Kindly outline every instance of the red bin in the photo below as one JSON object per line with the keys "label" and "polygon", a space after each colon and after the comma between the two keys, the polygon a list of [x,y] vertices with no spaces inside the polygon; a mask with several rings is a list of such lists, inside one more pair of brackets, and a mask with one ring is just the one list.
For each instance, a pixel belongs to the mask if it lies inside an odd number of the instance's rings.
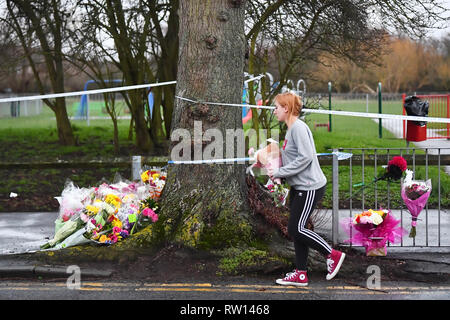
{"label": "red bin", "polygon": [[406,140],[409,141],[414,141],[418,142],[419,141],[423,141],[427,140],[427,126],[426,124],[422,126],[413,121],[407,121],[407,129]]}

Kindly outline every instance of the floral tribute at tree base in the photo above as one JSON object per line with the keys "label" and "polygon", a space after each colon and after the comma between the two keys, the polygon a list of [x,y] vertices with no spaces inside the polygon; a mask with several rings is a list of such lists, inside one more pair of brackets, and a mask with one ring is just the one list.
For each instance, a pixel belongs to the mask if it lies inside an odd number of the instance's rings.
{"label": "floral tribute at tree base", "polygon": [[59,249],[89,243],[104,245],[110,245],[118,242],[130,236],[138,230],[158,220],[158,204],[166,179],[166,173],[158,169],[142,171],[140,182],[131,182],[120,179],[114,184],[103,183],[97,187],[81,188],[75,186],[73,182],[68,181],[60,197],[56,197],[60,204],[59,216],[55,221],[55,236],[43,245],[40,249]]}

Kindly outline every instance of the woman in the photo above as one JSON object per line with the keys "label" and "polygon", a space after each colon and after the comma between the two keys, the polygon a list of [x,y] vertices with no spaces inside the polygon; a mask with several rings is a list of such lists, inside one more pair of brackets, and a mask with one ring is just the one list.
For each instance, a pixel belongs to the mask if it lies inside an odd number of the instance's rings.
{"label": "woman", "polygon": [[285,278],[276,280],[278,284],[285,285],[308,286],[307,267],[308,248],[312,248],[327,256],[327,266],[328,272],[326,279],[331,280],[338,272],[346,255],[339,251],[332,249],[328,243],[316,233],[306,228],[306,224],[311,213],[324,195],[327,181],[320,167],[317,157],[313,136],[308,126],[302,121],[298,119],[302,106],[300,97],[290,92],[276,95],[275,100],[276,108],[274,112],[278,120],[286,123],[288,128],[281,152],[283,166],[277,169],[268,168],[268,175],[272,178],[285,178],[291,188],[290,195],[290,216],[288,224],[288,233],[294,241],[296,270],[287,274]]}

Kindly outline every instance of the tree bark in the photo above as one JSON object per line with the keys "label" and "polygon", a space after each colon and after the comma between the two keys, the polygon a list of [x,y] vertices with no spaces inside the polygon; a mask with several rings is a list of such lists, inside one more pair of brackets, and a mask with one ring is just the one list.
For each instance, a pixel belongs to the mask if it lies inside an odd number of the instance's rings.
{"label": "tree bark", "polygon": [[[153,235],[169,241],[176,241],[192,247],[213,248],[234,245],[243,242],[249,242],[253,235],[253,223],[248,204],[244,164],[200,164],[196,165],[176,164],[168,167],[168,177],[162,197],[160,223],[156,224]],[[179,57],[176,95],[196,100],[233,103],[239,103],[242,95],[245,46],[244,21],[245,1],[215,0],[217,1],[180,1]],[[181,128],[190,132],[190,153],[182,155],[192,160],[200,158],[198,154],[209,153],[212,143],[223,146],[223,154],[214,149],[214,158],[233,157],[226,153],[226,129],[242,129],[241,109],[197,103],[191,103],[177,98],[172,120],[172,134]],[[209,129],[214,129],[222,139],[216,137],[210,141],[205,137],[195,137],[194,126],[201,124],[202,135]],[[172,140],[170,148],[171,155],[178,142]],[[237,142],[233,138],[233,147],[236,155]]]}
{"label": "tree bark", "polygon": [[67,112],[66,107],[65,98],[57,98],[55,103],[55,107],[51,107],[55,114],[59,141],[63,145],[75,145],[75,139]]}

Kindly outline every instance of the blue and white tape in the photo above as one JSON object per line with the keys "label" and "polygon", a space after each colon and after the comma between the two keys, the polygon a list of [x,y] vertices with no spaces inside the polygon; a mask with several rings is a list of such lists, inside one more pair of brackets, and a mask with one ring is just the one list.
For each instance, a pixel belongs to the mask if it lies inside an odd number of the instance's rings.
{"label": "blue and white tape", "polygon": [[60,98],[65,97],[78,96],[94,94],[111,92],[133,90],[154,87],[176,84],[176,81],[169,81],[167,82],[145,84],[128,86],[99,89],[80,91],[71,92],[65,93],[60,93],[40,95],[15,97],[5,98],[0,99],[0,103],[23,101],[37,100],[46,99]]}

